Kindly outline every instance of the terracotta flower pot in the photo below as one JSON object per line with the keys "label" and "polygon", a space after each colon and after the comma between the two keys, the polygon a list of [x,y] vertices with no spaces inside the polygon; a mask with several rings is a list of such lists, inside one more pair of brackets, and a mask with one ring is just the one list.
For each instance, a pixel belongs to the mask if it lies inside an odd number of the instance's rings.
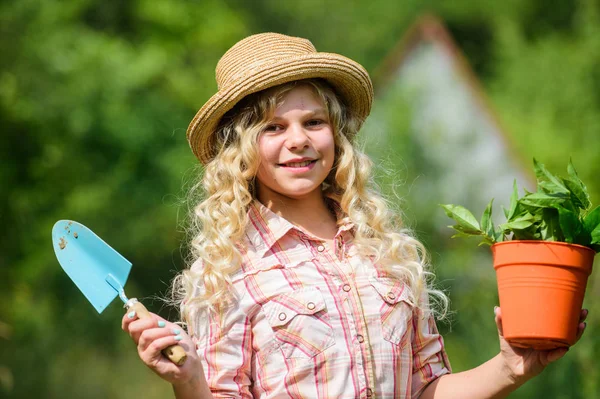
{"label": "terracotta flower pot", "polygon": [[591,272],[595,251],[583,246],[559,242],[541,241],[506,241],[491,246],[497,278],[500,305],[502,312],[504,338],[513,345],[544,350],[560,347],[568,347],[575,343],[578,323],[588,277]]}

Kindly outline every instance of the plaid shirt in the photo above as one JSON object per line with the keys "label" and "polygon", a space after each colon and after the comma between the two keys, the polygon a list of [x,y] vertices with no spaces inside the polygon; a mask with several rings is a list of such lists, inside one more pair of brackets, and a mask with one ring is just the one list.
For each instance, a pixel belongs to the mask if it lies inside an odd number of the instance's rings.
{"label": "plaid shirt", "polygon": [[352,225],[341,226],[334,239],[334,252],[321,240],[296,227],[256,201],[249,211],[250,222],[246,234],[244,259],[241,269],[232,279],[239,298],[235,308],[227,313],[222,322],[206,323],[200,337],[194,337],[208,382],[215,398],[417,398],[430,381],[450,372],[450,366],[433,318],[424,318],[406,302],[408,289],[404,284],[385,275],[371,263],[356,255]]}

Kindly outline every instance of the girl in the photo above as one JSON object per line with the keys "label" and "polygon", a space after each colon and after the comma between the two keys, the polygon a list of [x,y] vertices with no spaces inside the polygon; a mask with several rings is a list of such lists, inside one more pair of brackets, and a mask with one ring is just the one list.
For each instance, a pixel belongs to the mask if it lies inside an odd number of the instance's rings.
{"label": "girl", "polygon": [[[193,264],[176,279],[174,285],[188,333],[153,314],[153,319],[138,319],[133,311],[123,318],[123,328],[136,342],[141,359],[161,377],[172,384],[176,398],[273,398],[493,398],[502,398],[566,353],[566,348],[543,352],[513,348],[503,339],[500,308],[494,310],[500,338],[500,353],[485,364],[465,372],[453,374],[434,321],[433,299],[444,312],[447,297],[429,285],[423,246],[406,231],[370,183],[370,161],[354,144],[354,139],[371,106],[373,93],[370,78],[362,66],[338,54],[318,53],[308,40],[270,33],[249,36],[229,49],[218,63],[216,71],[219,90],[198,112],[187,131],[192,150],[205,166],[203,184],[206,197],[194,210],[195,236],[192,242]],[[162,349],[179,342],[189,356],[184,366],[176,366],[160,354]],[[586,328],[581,322],[578,335]]]}

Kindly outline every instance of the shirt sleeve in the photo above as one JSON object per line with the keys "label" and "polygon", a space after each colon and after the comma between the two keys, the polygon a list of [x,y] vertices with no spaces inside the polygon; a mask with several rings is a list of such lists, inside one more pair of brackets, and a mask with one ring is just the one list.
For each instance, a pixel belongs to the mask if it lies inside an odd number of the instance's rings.
{"label": "shirt sleeve", "polygon": [[413,370],[411,388],[411,398],[418,398],[429,383],[441,376],[451,372],[450,363],[444,348],[443,338],[439,333],[433,315],[426,315],[418,308],[414,313],[412,322],[414,333],[412,342],[413,358]]}
{"label": "shirt sleeve", "polygon": [[234,311],[232,317],[227,317],[226,323],[222,326],[215,322],[205,329],[201,337],[195,337],[197,352],[201,360],[208,385],[214,398],[244,398],[251,399],[252,395],[250,390],[251,382],[252,333],[250,318],[246,315],[239,311]]}

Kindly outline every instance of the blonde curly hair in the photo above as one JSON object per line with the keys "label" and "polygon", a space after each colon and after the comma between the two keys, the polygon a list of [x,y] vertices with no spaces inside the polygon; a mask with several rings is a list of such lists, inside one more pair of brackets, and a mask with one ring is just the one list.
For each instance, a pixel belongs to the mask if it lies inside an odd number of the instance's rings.
{"label": "blonde curly hair", "polygon": [[[255,178],[260,161],[257,147],[258,137],[288,92],[299,85],[308,86],[324,104],[333,130],[335,146],[335,160],[333,168],[323,184],[323,194],[337,201],[346,216],[338,224],[350,222],[355,226],[355,244],[360,254],[370,258],[391,276],[403,280],[410,288],[410,302],[422,311],[429,312],[434,309],[437,317],[445,315],[448,300],[444,292],[431,288],[426,252],[422,244],[404,227],[399,213],[392,211],[376,188],[371,175],[372,162],[354,143],[361,121],[349,113],[331,87],[322,79],[308,79],[285,84],[248,96],[223,117],[217,130],[218,154],[205,168],[203,179],[192,188],[191,192],[204,191],[204,199],[191,212],[189,232],[192,237],[189,267],[173,279],[173,302],[180,307],[182,319],[190,329],[203,318],[222,313],[235,299],[230,277],[241,268],[241,247],[248,220],[247,210],[255,198]],[[429,305],[429,298],[434,299],[435,307]]]}

